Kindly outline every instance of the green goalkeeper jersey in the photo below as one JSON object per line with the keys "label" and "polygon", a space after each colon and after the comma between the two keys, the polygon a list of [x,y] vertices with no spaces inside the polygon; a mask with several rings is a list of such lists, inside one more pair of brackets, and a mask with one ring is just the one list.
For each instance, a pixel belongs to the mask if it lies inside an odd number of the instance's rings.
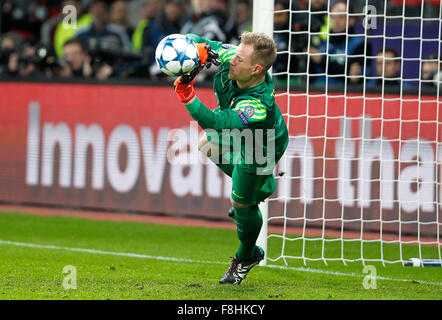
{"label": "green goalkeeper jersey", "polygon": [[[219,107],[212,111],[208,110],[198,99],[187,107],[190,114],[199,124],[205,130],[211,129],[218,132],[219,143],[229,144],[232,149],[232,136],[227,130],[238,129],[242,146],[239,158],[235,160],[246,169],[256,170],[257,167],[265,168],[267,175],[271,173],[275,164],[283,154],[288,144],[289,138],[286,124],[279,108],[275,102],[274,84],[269,73],[265,74],[265,80],[256,86],[248,88],[239,88],[234,81],[228,77],[230,65],[229,61],[235,56],[236,46],[208,40],[197,35],[187,34],[195,43],[208,43],[219,55],[219,59],[222,64],[221,70],[214,76],[214,90]],[[252,150],[251,155],[253,159],[250,161],[245,153],[245,148],[248,132],[253,138],[253,142],[248,144]],[[265,163],[257,157],[257,153],[267,158]],[[262,153],[255,150],[262,147]],[[209,140],[213,140],[208,133]],[[273,158],[273,163],[268,160]]]}

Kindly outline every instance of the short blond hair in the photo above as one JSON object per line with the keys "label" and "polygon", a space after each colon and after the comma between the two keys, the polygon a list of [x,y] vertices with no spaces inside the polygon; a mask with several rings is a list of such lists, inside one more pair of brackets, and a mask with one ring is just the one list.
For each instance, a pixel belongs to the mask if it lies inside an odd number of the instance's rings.
{"label": "short blond hair", "polygon": [[254,61],[258,60],[263,65],[266,73],[270,68],[275,62],[277,57],[276,53],[277,51],[277,47],[275,42],[272,38],[265,34],[261,32],[244,32],[241,36],[241,43],[248,45],[252,45],[254,49]]}

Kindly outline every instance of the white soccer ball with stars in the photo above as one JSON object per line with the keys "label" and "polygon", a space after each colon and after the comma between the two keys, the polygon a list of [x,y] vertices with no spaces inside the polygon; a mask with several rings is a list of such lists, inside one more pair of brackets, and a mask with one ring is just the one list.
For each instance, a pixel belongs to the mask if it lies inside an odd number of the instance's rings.
{"label": "white soccer ball with stars", "polygon": [[156,61],[161,71],[170,76],[182,76],[192,71],[198,65],[198,51],[194,42],[186,36],[181,34],[171,34],[161,40],[156,49],[155,55]]}

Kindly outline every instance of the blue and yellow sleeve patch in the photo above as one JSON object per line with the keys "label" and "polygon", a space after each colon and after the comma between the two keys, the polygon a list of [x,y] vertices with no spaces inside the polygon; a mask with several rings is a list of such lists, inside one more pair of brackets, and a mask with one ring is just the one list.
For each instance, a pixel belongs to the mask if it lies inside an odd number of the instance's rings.
{"label": "blue and yellow sleeve patch", "polygon": [[233,109],[236,111],[239,116],[242,123],[246,126],[250,124],[250,123],[254,123],[265,120],[267,115],[267,111],[265,107],[260,100],[256,99],[250,99],[248,100],[242,100],[237,103]]}

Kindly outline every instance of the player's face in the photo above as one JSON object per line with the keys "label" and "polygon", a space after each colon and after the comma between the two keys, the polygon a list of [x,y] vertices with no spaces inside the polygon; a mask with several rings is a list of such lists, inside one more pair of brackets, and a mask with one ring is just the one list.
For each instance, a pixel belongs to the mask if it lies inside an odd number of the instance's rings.
{"label": "player's face", "polygon": [[244,82],[249,81],[256,72],[256,64],[252,63],[253,52],[254,48],[250,45],[244,44],[241,43],[236,50],[236,54],[230,62],[229,79],[235,80]]}

